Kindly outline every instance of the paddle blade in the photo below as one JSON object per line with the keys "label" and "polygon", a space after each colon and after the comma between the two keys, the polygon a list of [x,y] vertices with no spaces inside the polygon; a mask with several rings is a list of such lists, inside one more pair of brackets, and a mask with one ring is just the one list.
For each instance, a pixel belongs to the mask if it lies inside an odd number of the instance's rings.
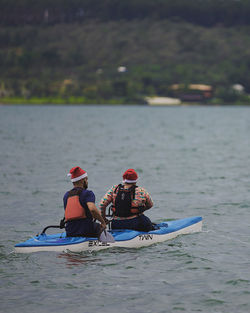
{"label": "paddle blade", "polygon": [[99,242],[100,241],[104,243],[114,243],[115,241],[114,237],[107,231],[105,230],[100,234],[99,238]]}

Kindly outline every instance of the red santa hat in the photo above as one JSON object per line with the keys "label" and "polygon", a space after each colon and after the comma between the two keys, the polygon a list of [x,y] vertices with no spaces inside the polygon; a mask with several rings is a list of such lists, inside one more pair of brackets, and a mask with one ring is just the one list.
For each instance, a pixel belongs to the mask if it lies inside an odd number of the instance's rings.
{"label": "red santa hat", "polygon": [[138,176],[135,170],[133,169],[128,169],[128,170],[124,172],[123,177],[123,182],[126,183],[136,183],[138,179]]}
{"label": "red santa hat", "polygon": [[87,177],[87,172],[80,168],[80,167],[77,166],[72,168],[71,169],[68,175],[71,179],[71,182],[76,182],[86,177]]}

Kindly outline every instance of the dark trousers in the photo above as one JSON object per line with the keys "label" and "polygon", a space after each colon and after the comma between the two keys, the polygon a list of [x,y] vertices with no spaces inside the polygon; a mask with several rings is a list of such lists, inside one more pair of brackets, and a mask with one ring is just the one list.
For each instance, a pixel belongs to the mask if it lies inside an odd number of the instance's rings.
{"label": "dark trousers", "polygon": [[65,228],[67,237],[98,237],[100,232],[100,228],[101,228],[100,224],[93,222],[92,219],[87,218],[85,219],[81,219],[68,221]]}
{"label": "dark trousers", "polygon": [[147,232],[154,229],[151,220],[143,214],[131,219],[122,219],[124,220],[113,219],[111,223],[111,228],[114,229],[130,229]]}

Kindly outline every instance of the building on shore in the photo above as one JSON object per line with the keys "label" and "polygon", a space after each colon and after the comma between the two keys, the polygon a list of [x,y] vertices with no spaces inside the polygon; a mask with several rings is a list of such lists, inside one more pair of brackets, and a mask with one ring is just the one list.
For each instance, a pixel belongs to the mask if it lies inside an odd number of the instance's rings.
{"label": "building on shore", "polygon": [[183,102],[205,102],[213,97],[213,87],[209,85],[199,84],[191,84],[187,85],[179,84],[175,84],[170,87],[171,92],[172,90],[175,96]]}

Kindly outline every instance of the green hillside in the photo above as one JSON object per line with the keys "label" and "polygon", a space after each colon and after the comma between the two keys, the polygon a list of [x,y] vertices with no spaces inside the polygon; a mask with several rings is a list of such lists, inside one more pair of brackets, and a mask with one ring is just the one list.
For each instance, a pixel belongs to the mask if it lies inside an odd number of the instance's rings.
{"label": "green hillside", "polygon": [[[183,17],[164,18],[156,15],[150,17],[145,12],[143,17],[123,18],[112,18],[106,14],[96,19],[89,12],[89,17],[80,21],[74,18],[70,21],[64,21],[44,22],[44,18],[49,16],[48,11],[42,21],[29,19],[25,21],[29,15],[20,16],[24,19],[16,24],[12,21],[16,11],[9,13],[10,7],[6,7],[5,1],[0,1],[0,7],[5,8],[5,16],[0,29],[0,102],[29,102],[112,103],[144,103],[144,96],[174,96],[170,86],[174,84],[205,84],[212,85],[214,89],[214,103],[218,97],[220,102],[248,102],[248,96],[244,94],[239,95],[231,89],[232,84],[240,84],[244,86],[246,93],[250,93],[250,77],[248,73],[250,65],[250,27],[241,20],[235,25],[216,24],[207,26],[188,21]],[[32,17],[37,16],[34,12],[41,12],[38,2],[36,7],[29,6],[29,10],[34,10]],[[118,71],[121,66],[126,67],[126,71]],[[138,5],[142,5],[143,1],[135,1]],[[36,2],[29,0],[30,4]],[[86,4],[91,2],[81,1]],[[59,2],[55,0],[54,5]]]}

